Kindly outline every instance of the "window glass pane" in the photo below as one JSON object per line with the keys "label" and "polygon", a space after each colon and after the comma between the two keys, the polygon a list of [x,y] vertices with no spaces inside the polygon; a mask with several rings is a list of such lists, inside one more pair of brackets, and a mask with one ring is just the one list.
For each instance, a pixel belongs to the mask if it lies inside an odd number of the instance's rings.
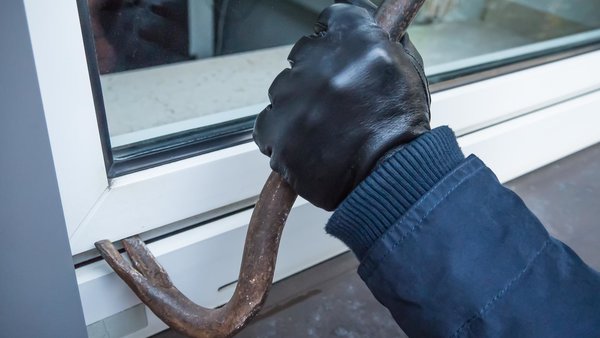
{"label": "window glass pane", "polygon": [[[168,144],[182,139],[172,135],[158,143],[146,141],[188,130],[184,144],[249,129],[253,118],[267,104],[267,90],[273,78],[287,65],[286,58],[292,44],[301,36],[311,33],[313,23],[320,11],[332,2],[325,0],[88,0],[89,24],[95,50],[106,117],[112,145],[122,159],[128,158],[130,152],[151,153],[154,146],[162,150],[172,148]],[[594,42],[600,38],[600,2],[596,0],[428,0],[409,31],[412,39],[423,55],[429,76],[451,73],[455,77],[484,65],[497,65]]]}
{"label": "window glass pane", "polygon": [[545,51],[552,52],[585,42],[597,40],[600,36],[600,2],[593,0],[435,0],[426,2],[416,21],[410,30],[412,39],[423,54],[429,75],[458,70],[499,61],[512,62],[516,57],[530,55]]}

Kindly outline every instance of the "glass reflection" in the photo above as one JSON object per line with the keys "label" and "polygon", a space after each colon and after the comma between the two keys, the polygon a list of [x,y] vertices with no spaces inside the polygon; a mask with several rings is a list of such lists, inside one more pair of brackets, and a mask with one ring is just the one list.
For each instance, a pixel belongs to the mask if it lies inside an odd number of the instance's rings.
{"label": "glass reflection", "polygon": [[[266,92],[273,78],[287,65],[286,58],[291,44],[301,36],[311,33],[313,23],[319,12],[333,1],[326,0],[88,0],[89,11],[107,116],[113,146],[120,146],[179,131],[215,124],[258,113],[267,101]],[[428,0],[409,32],[413,41],[423,55],[429,75],[450,72],[460,75],[461,70],[492,62],[499,63],[521,55],[528,55],[600,39],[600,2],[596,0]]]}

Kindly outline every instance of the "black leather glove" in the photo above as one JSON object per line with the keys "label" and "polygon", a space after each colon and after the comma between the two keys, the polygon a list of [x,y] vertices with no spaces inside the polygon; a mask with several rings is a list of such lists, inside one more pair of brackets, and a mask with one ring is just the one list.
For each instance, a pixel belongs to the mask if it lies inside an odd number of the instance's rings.
{"label": "black leather glove", "polygon": [[410,141],[429,130],[430,96],[420,56],[406,35],[400,43],[389,41],[389,35],[374,22],[372,10],[349,4],[335,4],[322,11],[315,27],[315,34],[301,38],[293,48],[288,58],[292,68],[279,73],[269,90],[270,105],[257,117],[253,136],[262,153],[270,157],[271,168],[282,175],[298,194],[317,206],[332,211],[370,173],[379,159],[389,151]]}

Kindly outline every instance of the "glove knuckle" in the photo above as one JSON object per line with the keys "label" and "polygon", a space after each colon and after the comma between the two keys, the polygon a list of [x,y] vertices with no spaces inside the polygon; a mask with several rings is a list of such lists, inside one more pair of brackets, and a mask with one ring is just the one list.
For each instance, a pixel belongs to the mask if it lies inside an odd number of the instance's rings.
{"label": "glove knuckle", "polygon": [[297,41],[292,48],[288,56],[288,60],[292,65],[305,57],[314,47],[315,37],[308,36],[304,36]]}
{"label": "glove knuckle", "polygon": [[357,6],[345,3],[336,3],[326,8],[319,16],[318,22],[326,26],[328,30],[336,30],[341,29],[348,31],[374,22],[373,18],[367,9]]}

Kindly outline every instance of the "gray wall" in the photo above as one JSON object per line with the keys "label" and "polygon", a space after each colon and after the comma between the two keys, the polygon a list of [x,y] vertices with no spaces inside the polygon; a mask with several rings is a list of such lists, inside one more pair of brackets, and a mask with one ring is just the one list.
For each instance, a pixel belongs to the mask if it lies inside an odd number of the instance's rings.
{"label": "gray wall", "polygon": [[26,337],[38,338],[49,337],[55,338],[86,337],[86,331],[59,196],[33,58],[22,0],[3,0],[0,12],[0,336],[13,338]]}

